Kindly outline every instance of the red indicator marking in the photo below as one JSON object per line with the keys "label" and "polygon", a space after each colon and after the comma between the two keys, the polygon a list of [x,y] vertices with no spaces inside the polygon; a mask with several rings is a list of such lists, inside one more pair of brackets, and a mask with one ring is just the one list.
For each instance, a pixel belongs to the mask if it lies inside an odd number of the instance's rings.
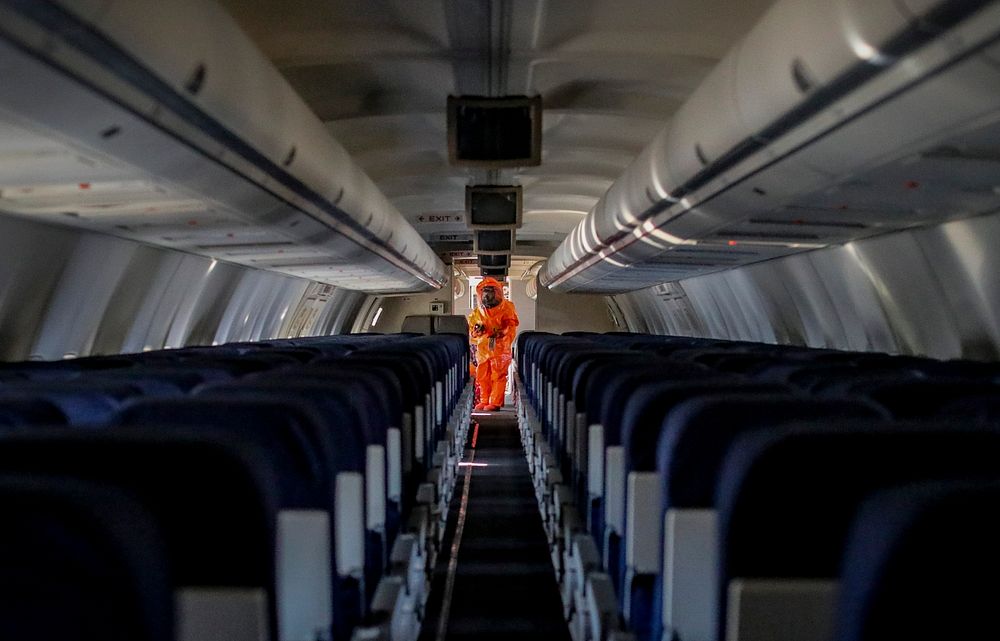
{"label": "red indicator marking", "polygon": [[472,442],[472,448],[475,449],[476,447],[478,437],[479,427],[479,423],[474,423],[474,428]]}
{"label": "red indicator marking", "polygon": [[79,183],[78,187],[82,190],[86,190],[91,188],[91,184],[89,183]]}
{"label": "red indicator marking", "polygon": [[738,242],[734,240],[730,240],[727,242],[728,246],[735,246],[739,243]]}
{"label": "red indicator marking", "polygon": [[186,223],[191,226],[195,226],[198,225],[198,221],[196,220],[190,220]]}
{"label": "red indicator marking", "polygon": [[913,180],[909,180],[904,183],[905,188],[910,190],[914,190],[920,188],[920,182]]}

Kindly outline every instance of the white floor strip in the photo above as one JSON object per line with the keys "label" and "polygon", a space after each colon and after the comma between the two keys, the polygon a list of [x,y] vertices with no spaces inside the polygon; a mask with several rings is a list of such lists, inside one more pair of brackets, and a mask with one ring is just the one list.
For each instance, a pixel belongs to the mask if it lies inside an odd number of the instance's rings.
{"label": "white floor strip", "polygon": [[[465,468],[461,501],[458,514],[456,529],[451,547],[444,595],[438,625],[436,641],[445,641],[450,616],[450,612],[457,569],[458,557],[466,517],[471,478],[476,450],[472,449],[469,461]],[[473,449],[476,442],[478,434],[478,425],[476,425],[473,436]]]}

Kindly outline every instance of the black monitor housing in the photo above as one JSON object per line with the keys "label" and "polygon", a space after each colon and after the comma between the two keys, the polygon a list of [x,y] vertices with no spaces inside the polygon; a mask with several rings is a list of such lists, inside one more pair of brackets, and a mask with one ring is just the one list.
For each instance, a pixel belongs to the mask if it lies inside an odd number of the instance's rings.
{"label": "black monitor housing", "polygon": [[541,120],[542,108],[541,97],[514,96],[500,97],[468,96],[449,96],[447,104],[449,161],[454,165],[479,168],[496,169],[539,165],[541,161]]}
{"label": "black monitor housing", "polygon": [[491,254],[489,255],[478,255],[478,264],[480,268],[509,268],[511,263],[511,254]]}
{"label": "black monitor housing", "polygon": [[523,215],[523,188],[518,185],[509,186],[491,185],[468,185],[466,189],[466,201],[467,223],[471,229],[515,229],[521,227]]}
{"label": "black monitor housing", "polygon": [[511,254],[513,250],[514,240],[514,230],[502,229],[500,230],[479,230],[475,232],[474,252],[478,254],[485,254],[489,255],[502,254]]}

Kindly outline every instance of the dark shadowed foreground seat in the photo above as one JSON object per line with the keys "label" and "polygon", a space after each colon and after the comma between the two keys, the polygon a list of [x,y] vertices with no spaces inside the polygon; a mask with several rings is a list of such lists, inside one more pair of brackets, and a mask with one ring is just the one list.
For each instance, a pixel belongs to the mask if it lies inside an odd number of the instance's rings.
{"label": "dark shadowed foreground seat", "polygon": [[876,494],[862,504],[852,528],[844,558],[837,620],[837,641],[936,641],[942,639],[983,639],[996,637],[997,578],[1000,573],[1000,483],[930,482],[891,488]]}
{"label": "dark shadowed foreground seat", "polygon": [[745,434],[728,450],[715,500],[719,513],[719,638],[826,639],[832,632],[841,559],[850,527],[859,505],[872,493],[897,485],[932,480],[961,480],[985,482],[1000,481],[1000,431],[978,428],[964,429],[947,424],[883,423],[844,420],[838,423],[789,425]]}
{"label": "dark shadowed foreground seat", "polygon": [[39,641],[172,641],[174,637],[174,593],[170,586],[167,548],[155,516],[126,491],[107,484],[85,482],[63,477],[0,477],[0,509],[5,517],[0,533],[0,638]]}
{"label": "dark shadowed foreground seat", "polygon": [[[163,537],[169,563],[167,588],[174,596],[178,637],[191,639],[226,638],[235,641],[278,637],[276,559],[277,498],[272,489],[278,485],[278,479],[266,462],[268,457],[251,445],[236,443],[226,444],[139,427],[119,430],[43,430],[27,434],[16,434],[0,439],[0,474],[31,478],[50,475],[71,478],[71,486],[83,482],[110,485],[135,497],[154,518]],[[37,635],[4,634],[3,639],[38,639]],[[82,638],[74,634],[63,638]]]}

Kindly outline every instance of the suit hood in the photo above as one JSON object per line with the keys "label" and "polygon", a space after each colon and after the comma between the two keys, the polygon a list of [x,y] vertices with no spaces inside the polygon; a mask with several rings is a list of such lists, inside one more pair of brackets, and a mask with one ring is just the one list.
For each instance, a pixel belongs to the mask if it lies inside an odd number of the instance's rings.
{"label": "suit hood", "polygon": [[479,300],[482,300],[482,290],[486,287],[494,287],[497,294],[497,298],[501,301],[505,300],[503,292],[503,285],[495,279],[491,277],[486,277],[477,285],[476,289]]}

